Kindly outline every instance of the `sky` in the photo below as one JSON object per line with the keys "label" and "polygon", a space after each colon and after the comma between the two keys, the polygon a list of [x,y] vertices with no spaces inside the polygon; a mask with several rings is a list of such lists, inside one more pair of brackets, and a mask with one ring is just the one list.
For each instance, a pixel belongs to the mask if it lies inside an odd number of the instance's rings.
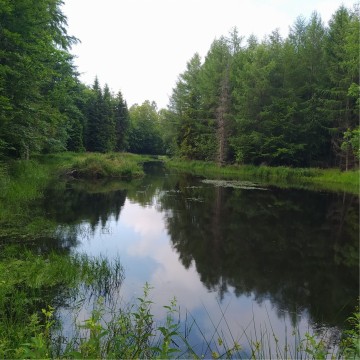
{"label": "sky", "polygon": [[64,0],[62,11],[67,17],[69,34],[78,38],[81,42],[73,46],[71,51],[76,57],[74,62],[80,74],[80,80],[88,85],[92,85],[97,75],[102,87],[106,83],[114,93],[121,91],[129,107],[136,103],[140,105],[146,100],[155,101],[159,109],[166,107],[179,75],[186,70],[186,64],[196,52],[204,59],[214,39],[227,35],[235,26],[240,34],[246,38],[253,33],[260,40],[277,28],[283,37],[287,36],[289,29],[299,15],[309,18],[313,11],[317,11],[326,25],[334,13],[342,4],[351,9],[356,0],[172,0]]}

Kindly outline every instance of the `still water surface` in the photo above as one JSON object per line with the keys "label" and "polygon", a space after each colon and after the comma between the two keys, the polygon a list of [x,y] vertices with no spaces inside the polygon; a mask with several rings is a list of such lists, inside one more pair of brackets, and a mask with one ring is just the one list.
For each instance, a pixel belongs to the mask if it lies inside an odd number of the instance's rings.
{"label": "still water surface", "polygon": [[162,305],[167,305],[174,296],[177,300],[184,329],[196,322],[189,335],[189,341],[199,353],[208,353],[203,339],[217,341],[219,336],[228,341],[237,340],[246,349],[249,338],[258,339],[264,334],[271,335],[273,330],[283,345],[286,340],[295,347],[298,340],[292,335],[294,327],[302,334],[308,331],[321,333],[336,340],[346,319],[354,309],[358,298],[359,198],[355,195],[265,187],[247,183],[206,181],[202,178],[180,173],[169,173],[156,164],[148,164],[146,178],[128,183],[67,183],[65,187],[49,189],[45,203],[47,215],[57,221],[65,243],[72,251],[96,256],[101,254],[111,259],[119,257],[125,271],[125,278],[118,295],[123,303],[131,302],[142,294],[143,286],[147,281],[153,288],[149,296],[154,303],[152,309],[156,321],[162,322],[166,316]]}

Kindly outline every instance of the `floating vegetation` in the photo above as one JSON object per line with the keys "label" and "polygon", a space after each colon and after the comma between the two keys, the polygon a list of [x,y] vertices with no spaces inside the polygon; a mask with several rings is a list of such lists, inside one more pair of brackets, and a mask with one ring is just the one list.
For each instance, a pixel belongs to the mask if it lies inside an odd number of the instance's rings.
{"label": "floating vegetation", "polygon": [[247,181],[233,180],[219,180],[205,179],[201,181],[203,182],[201,183],[209,184],[213,185],[217,187],[227,187],[240,189],[253,190],[268,190],[265,188],[261,187],[257,184],[252,182]]}
{"label": "floating vegetation", "polygon": [[191,197],[189,198],[189,197],[185,199],[189,201],[199,202],[203,202],[205,201],[201,198]]}

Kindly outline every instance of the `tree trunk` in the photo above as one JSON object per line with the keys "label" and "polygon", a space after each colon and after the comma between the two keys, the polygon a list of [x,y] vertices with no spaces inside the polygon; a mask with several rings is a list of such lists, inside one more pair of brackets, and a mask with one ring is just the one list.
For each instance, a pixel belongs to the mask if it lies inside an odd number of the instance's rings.
{"label": "tree trunk", "polygon": [[219,166],[223,166],[225,162],[226,158],[227,150],[228,126],[227,115],[229,111],[230,99],[229,74],[229,66],[228,66],[223,80],[222,80],[220,96],[219,105],[216,112],[217,120],[217,136],[218,146],[217,163]]}

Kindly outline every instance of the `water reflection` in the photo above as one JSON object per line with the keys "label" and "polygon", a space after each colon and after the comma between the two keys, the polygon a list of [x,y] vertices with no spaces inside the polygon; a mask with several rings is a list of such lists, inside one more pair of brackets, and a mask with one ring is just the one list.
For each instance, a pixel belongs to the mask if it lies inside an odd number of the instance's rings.
{"label": "water reflection", "polygon": [[[208,289],[218,291],[221,299],[227,291],[229,286],[234,287],[236,296],[253,293],[260,300],[269,298],[278,308],[295,314],[303,309],[307,309],[315,321],[336,324],[354,303],[358,293],[357,283],[358,279],[357,265],[358,243],[358,215],[355,198],[349,196],[288,190],[250,191],[209,186],[205,187],[190,187],[185,183],[179,181],[176,187],[179,191],[173,196],[164,196],[162,200],[163,209],[169,210],[166,221],[171,240],[183,265],[187,267],[194,262],[201,279]],[[343,304],[345,312],[341,314],[339,304]],[[338,314],[339,318],[335,319],[333,314]]]}
{"label": "water reflection", "polygon": [[[244,338],[243,330],[250,325],[246,333],[257,331],[252,324],[270,324],[280,336],[285,332],[285,322],[305,332],[310,327],[326,328],[343,327],[344,321],[354,309],[358,294],[358,245],[359,224],[358,197],[350,195],[308,192],[270,188],[266,191],[253,189],[226,188],[202,183],[200,179],[189,175],[160,173],[156,169],[140,181],[128,183],[82,183],[65,184],[49,190],[44,206],[49,217],[61,224],[59,228],[65,238],[69,234],[76,238],[75,251],[96,255],[101,254],[111,257],[120,256],[126,278],[119,295],[127,302],[141,295],[143,285],[147,280],[153,287],[154,314],[160,318],[164,312],[162,308],[175,295],[183,312],[187,310],[210,339],[214,334],[214,324],[220,324],[235,338]],[[199,332],[193,331],[192,344],[202,343]],[[226,324],[222,313],[225,310]]]}

